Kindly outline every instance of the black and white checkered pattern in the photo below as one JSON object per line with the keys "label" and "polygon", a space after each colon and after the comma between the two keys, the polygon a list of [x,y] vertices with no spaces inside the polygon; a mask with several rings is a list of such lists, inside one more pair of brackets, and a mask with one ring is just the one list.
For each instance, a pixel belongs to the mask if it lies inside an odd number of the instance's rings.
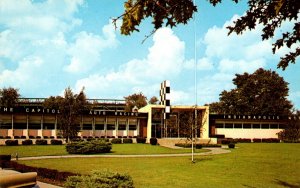
{"label": "black and white checkered pattern", "polygon": [[164,105],[165,106],[164,115],[164,119],[169,119],[170,115],[170,82],[169,80],[165,80],[165,81],[161,83],[160,95],[161,99],[161,105]]}

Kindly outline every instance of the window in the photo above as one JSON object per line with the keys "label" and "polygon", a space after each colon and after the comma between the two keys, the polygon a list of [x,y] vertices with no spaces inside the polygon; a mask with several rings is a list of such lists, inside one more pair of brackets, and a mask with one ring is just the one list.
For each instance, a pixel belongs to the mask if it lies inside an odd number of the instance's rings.
{"label": "window", "polygon": [[269,124],[262,124],[261,127],[263,129],[269,129]]}
{"label": "window", "polygon": [[118,126],[118,130],[126,130],[126,124],[119,124]]}
{"label": "window", "polygon": [[255,129],[260,129],[260,124],[252,124],[252,128]]}
{"label": "window", "polygon": [[252,125],[251,127],[251,124],[247,123],[245,124],[243,124],[243,128],[246,129],[251,129]]}
{"label": "window", "polygon": [[232,123],[228,124],[230,123],[225,123],[225,128],[233,128],[233,124]]}
{"label": "window", "polygon": [[43,123],[43,129],[47,130],[51,129],[55,129],[55,124],[53,123]]}
{"label": "window", "polygon": [[95,130],[104,130],[104,123],[100,123],[102,124],[95,124]]}
{"label": "window", "polygon": [[28,125],[28,129],[41,129],[41,124],[35,123],[31,123]]}
{"label": "window", "polygon": [[25,123],[14,123],[14,129],[27,129],[27,124]]}
{"label": "window", "polygon": [[83,124],[82,130],[92,130],[92,124]]}
{"label": "window", "polygon": [[107,130],[115,130],[115,124],[107,124]]}
{"label": "window", "polygon": [[216,124],[215,127],[218,128],[224,128],[224,124]]}
{"label": "window", "polygon": [[279,129],[285,129],[286,125],[284,124],[279,124]]}
{"label": "window", "polygon": [[129,130],[136,130],[137,128],[137,126],[133,124],[130,124],[129,126]]}
{"label": "window", "polygon": [[12,129],[12,125],[9,121],[9,123],[0,123],[0,129]]}
{"label": "window", "polygon": [[278,129],[278,124],[270,124],[270,129]]}
{"label": "window", "polygon": [[240,128],[241,129],[242,128],[242,124],[234,124],[234,128]]}

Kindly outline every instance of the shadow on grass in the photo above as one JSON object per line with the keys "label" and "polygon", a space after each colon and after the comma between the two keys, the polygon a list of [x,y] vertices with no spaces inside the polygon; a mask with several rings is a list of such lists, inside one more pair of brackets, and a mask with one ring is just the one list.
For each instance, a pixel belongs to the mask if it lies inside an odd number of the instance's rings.
{"label": "shadow on grass", "polygon": [[276,184],[280,185],[284,187],[293,188],[300,188],[300,183],[294,184],[289,183],[281,180],[275,179]]}

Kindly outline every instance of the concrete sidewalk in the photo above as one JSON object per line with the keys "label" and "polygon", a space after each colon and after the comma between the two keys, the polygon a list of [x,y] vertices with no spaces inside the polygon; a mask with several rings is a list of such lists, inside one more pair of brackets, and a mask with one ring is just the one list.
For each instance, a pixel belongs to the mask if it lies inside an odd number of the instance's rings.
{"label": "concrete sidewalk", "polygon": [[[187,156],[191,156],[191,153],[183,153],[179,154],[159,154],[133,155],[112,155],[108,154],[96,155],[71,155],[51,156],[46,156],[30,157],[26,157],[18,158],[18,160],[29,160],[48,159],[67,158],[128,158],[151,157],[174,157]],[[202,149],[207,149],[211,151],[200,153],[194,153],[195,156],[201,156],[214,155],[230,153],[231,151],[227,149],[221,148],[204,148]],[[16,159],[11,159],[14,160]]]}

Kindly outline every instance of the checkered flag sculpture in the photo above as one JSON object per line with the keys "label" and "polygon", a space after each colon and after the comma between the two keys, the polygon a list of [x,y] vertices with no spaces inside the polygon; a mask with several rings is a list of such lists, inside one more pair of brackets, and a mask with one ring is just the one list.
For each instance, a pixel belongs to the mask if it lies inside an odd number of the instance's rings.
{"label": "checkered flag sculpture", "polygon": [[161,101],[161,105],[164,105],[165,106],[164,115],[164,119],[169,119],[170,117],[170,82],[169,80],[165,80],[165,81],[161,83],[160,93]]}

